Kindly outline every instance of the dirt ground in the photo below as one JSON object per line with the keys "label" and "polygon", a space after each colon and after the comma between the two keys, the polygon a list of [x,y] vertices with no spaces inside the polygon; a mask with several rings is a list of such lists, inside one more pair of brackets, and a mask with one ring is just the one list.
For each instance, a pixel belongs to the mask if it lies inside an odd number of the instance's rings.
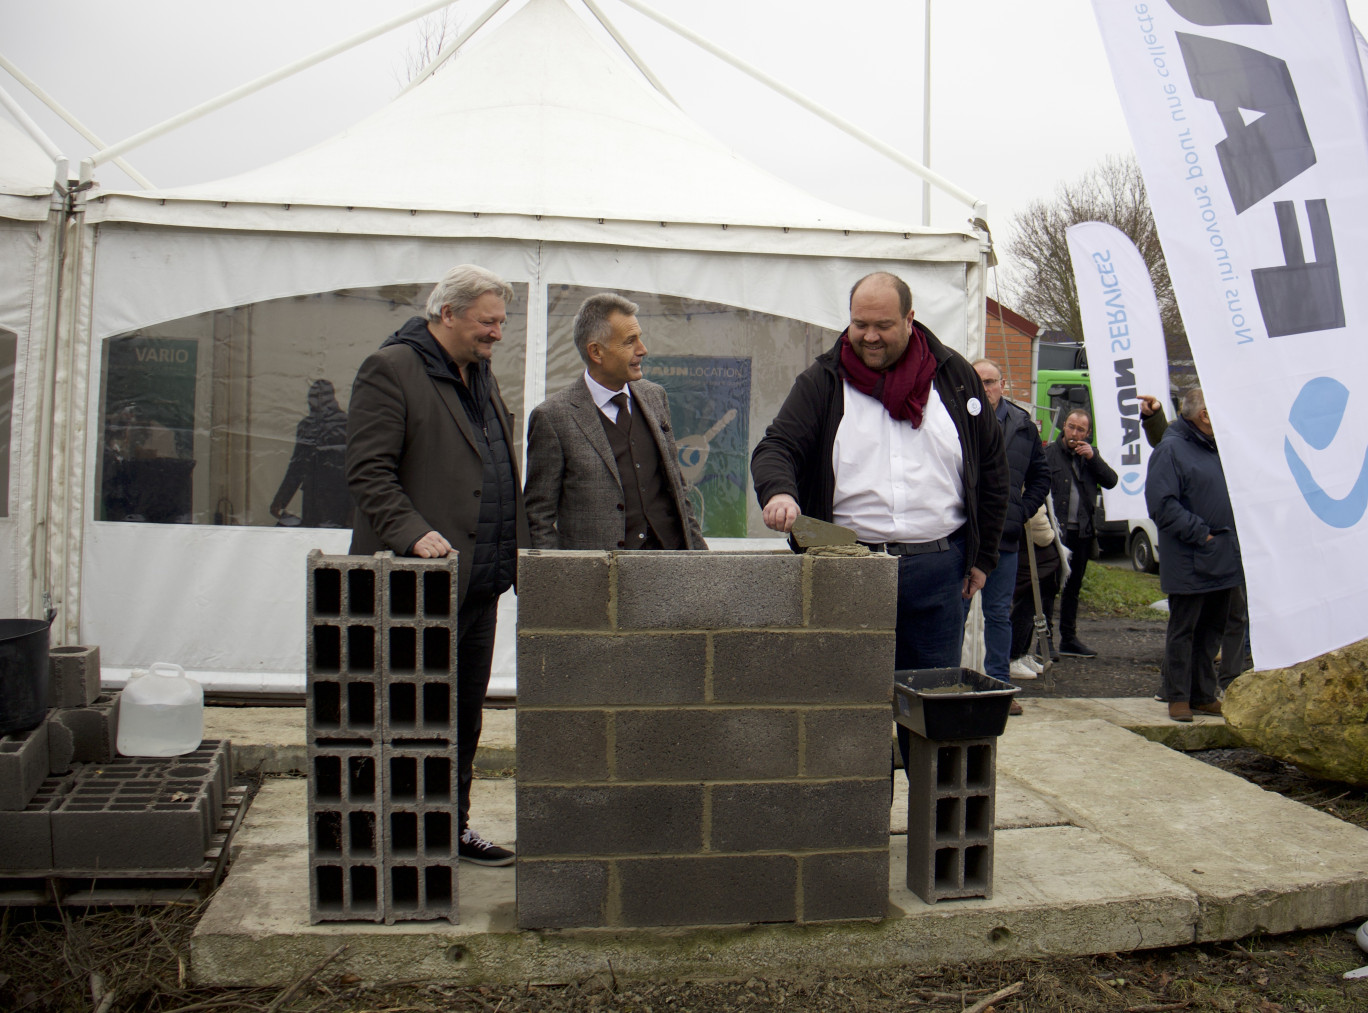
{"label": "dirt ground", "polygon": [[[807,979],[772,978],[759,966],[747,980],[676,982],[615,980],[610,971],[571,985],[458,987],[434,981],[375,988],[332,965],[309,970],[291,989],[205,989],[184,987],[183,969],[197,908],[80,913],[15,907],[0,914],[0,1011],[130,1013],[412,1011],[459,1011],[463,1013],[537,1013],[572,1010],[649,1013],[718,1013],[735,1010],[824,1011],[955,1011],[959,1013],[1165,1013],[1179,1010],[1230,1013],[1368,1013],[1368,979],[1344,980],[1341,974],[1368,962],[1353,940],[1356,923],[1329,930],[1233,942],[1100,956],[979,963],[919,972],[892,970],[849,976],[830,976],[815,968]],[[1154,620],[1121,620],[1082,613],[1078,635],[1100,653],[1096,659],[1062,659],[1051,688],[1044,679],[1023,684],[1023,696],[1106,697],[1152,695],[1157,688],[1165,621],[1159,612]],[[1368,829],[1368,792],[1311,779],[1292,766],[1247,749],[1224,749],[1192,754],[1268,789]]]}

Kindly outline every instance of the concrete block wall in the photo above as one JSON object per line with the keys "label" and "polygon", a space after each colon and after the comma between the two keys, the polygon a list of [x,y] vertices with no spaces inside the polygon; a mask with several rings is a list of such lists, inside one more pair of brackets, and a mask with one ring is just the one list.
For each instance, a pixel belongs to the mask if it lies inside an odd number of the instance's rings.
{"label": "concrete block wall", "polygon": [[619,552],[526,552],[520,553],[518,654],[517,911],[520,927],[705,925],[745,922],[807,922],[884,917],[888,896],[889,733],[896,601],[896,560],[886,556],[844,557],[764,553]]}
{"label": "concrete block wall", "polygon": [[26,808],[48,775],[51,762],[48,743],[48,721],[46,717],[35,728],[6,734],[0,737],[0,811],[19,811]]}
{"label": "concrete block wall", "polygon": [[457,856],[455,640],[458,594],[456,557],[428,560],[381,554],[370,556],[328,556],[316,551],[308,560],[307,730],[312,921],[396,921],[441,918],[458,921]]}
{"label": "concrete block wall", "polygon": [[99,697],[88,707],[66,708],[49,711],[49,747],[53,773],[62,773],[66,768],[61,763],[108,763],[117,757],[116,746],[120,693],[116,691]]}
{"label": "concrete block wall", "polygon": [[994,852],[996,738],[957,740],[931,740],[911,734],[908,761],[909,793],[907,867],[907,888],[929,904],[940,900],[977,897],[991,898]]}

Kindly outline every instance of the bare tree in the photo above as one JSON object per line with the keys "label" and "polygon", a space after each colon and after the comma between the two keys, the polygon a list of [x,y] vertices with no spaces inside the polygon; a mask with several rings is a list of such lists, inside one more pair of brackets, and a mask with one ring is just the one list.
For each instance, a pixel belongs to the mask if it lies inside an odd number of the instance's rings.
{"label": "bare tree", "polygon": [[1062,330],[1082,341],[1083,333],[1077,291],[1066,239],[1066,228],[1079,222],[1100,221],[1112,225],[1133,241],[1149,268],[1171,357],[1190,358],[1185,334],[1139,165],[1133,156],[1111,156],[1074,182],[1060,185],[1052,199],[1035,201],[1013,218],[1011,235],[1006,248],[1015,263],[1007,283],[1020,313],[1050,329]]}
{"label": "bare tree", "polygon": [[464,26],[464,21],[454,13],[452,7],[448,6],[424,18],[417,24],[415,41],[405,50],[402,66],[395,73],[401,87],[406,85],[419,75],[441,51],[443,47],[458,37]]}

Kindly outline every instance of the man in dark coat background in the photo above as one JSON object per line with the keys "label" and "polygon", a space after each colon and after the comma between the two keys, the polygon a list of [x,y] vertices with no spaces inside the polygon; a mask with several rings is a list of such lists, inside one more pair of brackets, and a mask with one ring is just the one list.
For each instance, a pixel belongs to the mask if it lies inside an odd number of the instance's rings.
{"label": "man in dark coat background", "polygon": [[1165,647],[1164,690],[1170,716],[1174,721],[1191,722],[1194,712],[1219,715],[1218,684],[1214,661],[1226,624],[1232,592],[1244,583],[1242,564],[1231,504],[1208,410],[1201,388],[1193,388],[1183,397],[1181,417],[1169,425],[1148,463],[1146,501],[1149,514],[1158,529],[1161,589],[1168,595],[1169,615]]}
{"label": "man in dark coat background", "polygon": [[487,841],[468,827],[470,788],[492,662],[498,599],[515,581],[518,547],[530,544],[514,450],[514,426],[490,367],[493,345],[501,339],[512,287],[484,268],[465,264],[450,270],[426,300],[426,318],[412,317],[359,367],[350,402],[346,462],[348,483],[357,504],[350,553],[365,554],[388,549],[398,554],[437,559],[458,552],[459,611],[457,618],[457,703],[459,854],[462,860],[485,865],[511,865],[514,852]]}
{"label": "man in dark coat background", "polygon": [[1109,489],[1116,486],[1119,477],[1090,444],[1091,416],[1085,409],[1074,409],[1068,413],[1061,428],[1062,432],[1046,451],[1052,478],[1052,497],[1055,514],[1063,533],[1063,544],[1070,552],[1070,574],[1060,594],[1058,652],[1062,655],[1091,658],[1097,653],[1078,639],[1076,625],[1080,592],[1095,534],[1094,515],[1098,487]]}
{"label": "man in dark coat background", "polygon": [[[989,575],[982,592],[981,601],[984,620],[985,674],[1004,681],[1010,681],[1010,661],[1012,642],[1012,604],[1025,522],[1037,512],[1049,494],[1051,480],[1039,433],[1029,414],[1003,397],[1002,374],[999,365],[991,359],[980,359],[973,364],[983,383],[988,406],[1001,426],[1010,476],[1007,514],[999,544],[999,563]],[[1021,713],[1021,705],[1014,699],[1010,707],[1013,714]]]}

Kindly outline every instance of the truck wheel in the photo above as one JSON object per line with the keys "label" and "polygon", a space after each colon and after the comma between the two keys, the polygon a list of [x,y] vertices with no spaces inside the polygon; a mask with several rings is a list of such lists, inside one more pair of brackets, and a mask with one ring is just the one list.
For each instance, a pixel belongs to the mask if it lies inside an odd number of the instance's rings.
{"label": "truck wheel", "polygon": [[1158,573],[1158,566],[1155,560],[1153,547],[1147,534],[1143,529],[1137,528],[1132,534],[1129,553],[1133,569],[1138,572]]}

